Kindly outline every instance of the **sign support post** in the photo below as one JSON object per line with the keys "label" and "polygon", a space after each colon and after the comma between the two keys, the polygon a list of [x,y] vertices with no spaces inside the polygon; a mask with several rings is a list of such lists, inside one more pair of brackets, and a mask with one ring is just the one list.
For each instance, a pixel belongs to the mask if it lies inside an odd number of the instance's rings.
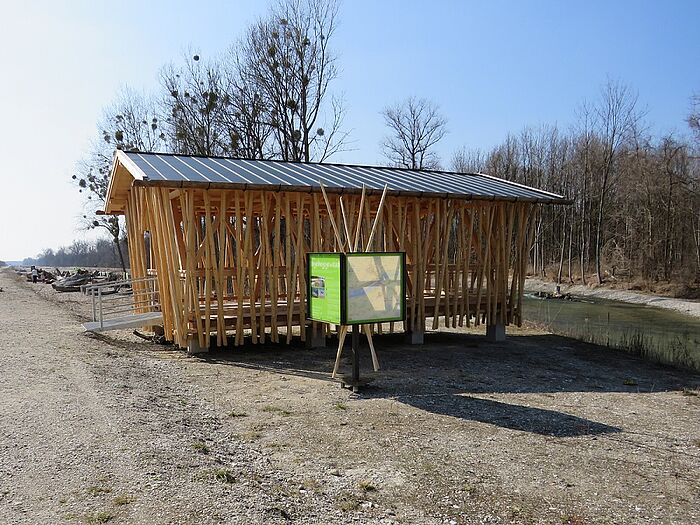
{"label": "sign support post", "polygon": [[352,377],[351,375],[353,389],[355,388],[354,384],[359,386],[360,379],[359,374],[360,367],[359,346],[359,336],[360,334],[359,325],[353,325],[352,332]]}
{"label": "sign support post", "polygon": [[405,321],[405,252],[369,252],[378,227],[388,188],[385,184],[374,220],[368,235],[365,250],[358,249],[365,201],[365,190],[363,186],[353,243],[342,196],[338,198],[343,224],[344,240],[334,218],[334,213],[322,182],[319,182],[339,251],[334,253],[307,253],[307,320],[329,323],[340,327],[338,334],[339,343],[332,378],[337,374],[348,328],[352,325],[351,344],[351,373],[342,377],[341,386],[357,391],[361,385],[368,382],[360,380],[360,332],[366,333],[374,370],[379,370],[379,363],[373,343],[371,326],[376,323]]}

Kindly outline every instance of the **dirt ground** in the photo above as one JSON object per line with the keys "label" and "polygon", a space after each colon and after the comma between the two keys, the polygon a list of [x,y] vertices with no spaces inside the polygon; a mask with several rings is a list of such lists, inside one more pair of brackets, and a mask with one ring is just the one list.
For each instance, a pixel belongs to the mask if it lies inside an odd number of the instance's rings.
{"label": "dirt ground", "polygon": [[145,342],[124,331],[97,337],[83,332],[80,325],[89,308],[81,294],[55,294],[49,286],[21,282],[7,269],[0,271],[0,524],[108,523],[179,524],[245,523],[488,524],[525,523],[559,524],[614,523],[697,524],[700,517],[700,376],[645,362],[628,355],[531,330],[512,331],[506,343],[486,343],[481,335],[444,330],[427,334],[425,346],[406,346],[398,335],[376,339],[383,368],[367,391],[354,395],[329,378],[335,351],[269,345],[213,352],[206,358],[189,357],[182,351]]}

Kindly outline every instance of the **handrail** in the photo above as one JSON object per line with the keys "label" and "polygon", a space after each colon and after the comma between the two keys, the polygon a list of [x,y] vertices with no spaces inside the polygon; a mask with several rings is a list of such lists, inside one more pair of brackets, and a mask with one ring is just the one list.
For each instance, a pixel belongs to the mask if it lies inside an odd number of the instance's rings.
{"label": "handrail", "polygon": [[[107,314],[113,315],[128,312],[132,312],[136,309],[150,311],[160,311],[159,295],[157,288],[157,278],[152,276],[118,281],[108,281],[81,286],[81,292],[91,295],[93,320],[95,322],[99,321],[100,329],[104,328],[104,322]],[[136,287],[144,289],[134,290],[134,284],[141,285]],[[113,292],[105,293],[105,290],[114,290]],[[124,288],[118,290],[114,288]]]}
{"label": "handrail", "polygon": [[154,281],[157,277],[142,277],[140,278],[123,280],[119,281],[105,281],[97,283],[85,284],[87,285],[81,285],[81,292],[86,293],[90,290],[102,288],[107,288],[115,286],[123,286],[132,285],[133,283],[137,283],[150,281]]}

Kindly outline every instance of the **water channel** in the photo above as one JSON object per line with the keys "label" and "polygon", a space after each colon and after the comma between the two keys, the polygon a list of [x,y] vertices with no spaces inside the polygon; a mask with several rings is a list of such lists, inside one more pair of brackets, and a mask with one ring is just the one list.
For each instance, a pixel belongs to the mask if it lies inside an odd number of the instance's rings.
{"label": "water channel", "polygon": [[598,344],[624,349],[650,359],[694,369],[700,371],[700,318],[693,317],[674,311],[643,305],[573,296],[573,300],[557,299],[543,299],[527,293],[523,303],[525,319],[543,326],[555,333]]}

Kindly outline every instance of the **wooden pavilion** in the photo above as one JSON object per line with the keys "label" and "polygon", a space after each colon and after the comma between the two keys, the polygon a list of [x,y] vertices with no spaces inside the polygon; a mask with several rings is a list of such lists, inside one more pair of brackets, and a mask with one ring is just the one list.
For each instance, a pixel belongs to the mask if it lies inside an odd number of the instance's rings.
{"label": "wooden pavilion", "polygon": [[[321,345],[331,327],[306,321],[306,252],[340,251],[330,216],[334,216],[342,241],[359,225],[360,237],[367,239],[384,190],[387,190],[370,249],[407,253],[406,322],[373,326],[375,332],[402,330],[410,334],[413,342],[421,342],[428,319],[436,329],[440,323],[450,327],[484,323],[497,337],[509,323],[521,324],[523,288],[538,206],[545,204],[568,204],[564,197],[482,174],[466,174],[379,167],[252,160],[116,151],[104,213],[125,215],[132,279],[155,275],[166,338],[183,347],[198,350],[215,345],[242,344],[247,336],[254,343],[291,341],[294,334]],[[140,292],[135,282],[136,305]],[[320,190],[325,186],[327,201]]]}

